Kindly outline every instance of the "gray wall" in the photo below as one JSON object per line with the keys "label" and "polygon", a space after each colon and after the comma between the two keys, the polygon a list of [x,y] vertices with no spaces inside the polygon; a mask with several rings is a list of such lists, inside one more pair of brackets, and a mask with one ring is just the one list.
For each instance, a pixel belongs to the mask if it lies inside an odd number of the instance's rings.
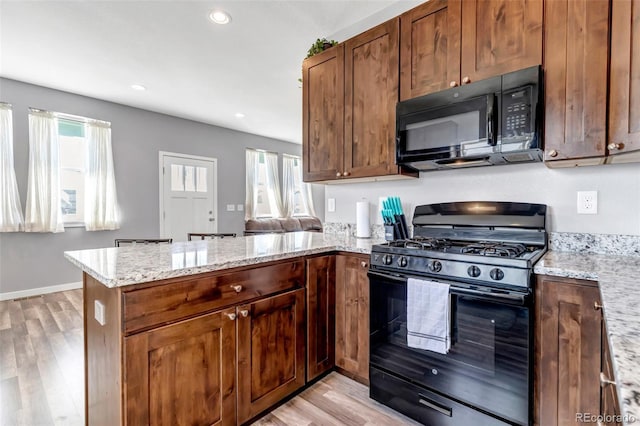
{"label": "gray wall", "polygon": [[[225,204],[245,204],[245,148],[257,148],[296,155],[301,155],[301,145],[294,144],[147,111],[7,79],[0,79],[0,101],[13,104],[14,140],[14,156],[17,180],[23,209],[26,201],[28,150],[28,106],[109,121],[112,125],[112,138],[118,199],[122,213],[121,229],[114,231],[87,232],[82,228],[66,228],[65,233],[0,233],[0,293],[31,289],[80,281],[82,274],[63,257],[63,251],[113,246],[114,238],[157,237],[159,233],[158,151],[166,151],[218,158],[218,231],[241,233],[244,228],[244,212],[226,212]],[[314,184],[314,201],[319,214],[323,220],[324,187]]]}

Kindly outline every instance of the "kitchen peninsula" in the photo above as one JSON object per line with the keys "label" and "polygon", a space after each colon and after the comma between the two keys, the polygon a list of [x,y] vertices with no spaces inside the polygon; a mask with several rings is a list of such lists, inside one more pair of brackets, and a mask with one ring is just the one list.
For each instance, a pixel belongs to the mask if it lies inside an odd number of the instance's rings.
{"label": "kitchen peninsula", "polygon": [[[333,367],[334,357],[333,304],[326,296],[336,280],[334,255],[345,251],[346,263],[366,282],[367,257],[373,241],[307,232],[298,232],[158,245],[146,245],[65,252],[66,258],[83,270],[84,298],[86,421],[92,425],[190,424],[216,424],[229,425],[245,423],[303,386],[310,380]],[[368,347],[359,350],[368,357]]]}

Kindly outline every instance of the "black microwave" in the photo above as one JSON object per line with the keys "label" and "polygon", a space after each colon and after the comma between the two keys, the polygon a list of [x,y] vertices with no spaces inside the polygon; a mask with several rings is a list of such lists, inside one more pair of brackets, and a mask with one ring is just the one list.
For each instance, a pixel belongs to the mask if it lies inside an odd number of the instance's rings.
{"label": "black microwave", "polygon": [[398,164],[422,171],[502,164],[542,161],[543,157],[541,134],[543,102],[542,70],[540,65],[404,101],[398,103],[396,113],[396,160]]}

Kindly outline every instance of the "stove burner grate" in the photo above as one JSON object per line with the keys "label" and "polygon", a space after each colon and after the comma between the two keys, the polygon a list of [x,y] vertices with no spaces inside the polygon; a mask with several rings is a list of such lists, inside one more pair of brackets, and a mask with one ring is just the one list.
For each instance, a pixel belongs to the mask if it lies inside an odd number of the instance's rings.
{"label": "stove burner grate", "polygon": [[516,258],[526,252],[526,247],[521,244],[498,243],[484,242],[471,244],[461,248],[460,252],[464,254],[471,254],[487,256],[492,256],[512,258]]}
{"label": "stove burner grate", "polygon": [[393,247],[398,247],[403,248],[425,250],[431,250],[445,248],[451,245],[450,241],[446,239],[427,238],[418,236],[411,239],[401,240],[397,240],[392,243]]}

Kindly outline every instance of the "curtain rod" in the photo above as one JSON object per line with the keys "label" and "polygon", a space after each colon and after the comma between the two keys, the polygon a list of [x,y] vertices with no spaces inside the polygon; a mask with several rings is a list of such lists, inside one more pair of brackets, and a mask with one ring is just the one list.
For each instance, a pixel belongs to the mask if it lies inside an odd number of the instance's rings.
{"label": "curtain rod", "polygon": [[101,125],[110,127],[111,123],[107,121],[90,118],[69,114],[44,110],[39,108],[29,107],[30,112],[40,113],[44,113],[53,114],[55,117],[71,121],[86,123],[93,123]]}
{"label": "curtain rod", "polygon": [[245,149],[250,150],[258,152],[274,154],[278,155],[279,153],[275,151],[270,151],[262,149],[252,148],[247,148]]}

